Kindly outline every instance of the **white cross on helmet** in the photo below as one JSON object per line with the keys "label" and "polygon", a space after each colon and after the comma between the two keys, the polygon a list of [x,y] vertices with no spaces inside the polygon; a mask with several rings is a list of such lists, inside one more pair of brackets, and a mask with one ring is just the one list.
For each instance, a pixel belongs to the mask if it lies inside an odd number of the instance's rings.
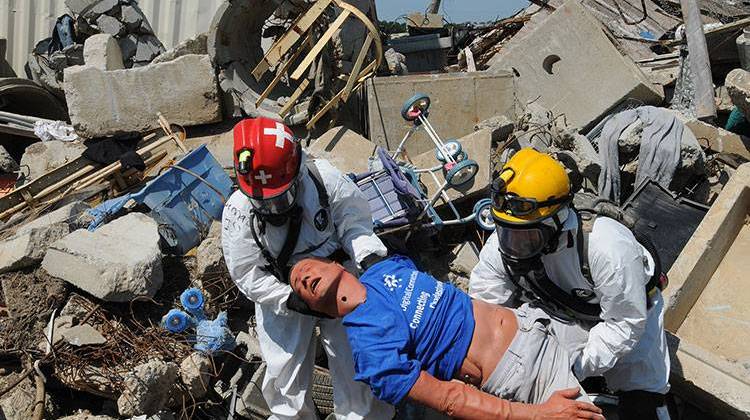
{"label": "white cross on helmet", "polygon": [[277,121],[275,128],[264,128],[264,135],[271,135],[275,136],[275,147],[284,149],[285,139],[293,143],[293,135],[287,132],[282,124]]}

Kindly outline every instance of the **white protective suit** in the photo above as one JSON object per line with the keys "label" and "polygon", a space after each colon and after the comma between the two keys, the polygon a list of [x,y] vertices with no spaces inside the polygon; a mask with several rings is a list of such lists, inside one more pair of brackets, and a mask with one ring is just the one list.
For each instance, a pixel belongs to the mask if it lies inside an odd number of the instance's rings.
{"label": "white protective suit", "polygon": [[[573,323],[553,322],[553,329],[559,340],[570,351],[574,359],[572,366],[577,377],[582,380],[590,376],[604,376],[610,389],[616,392],[638,390],[664,394],[668,391],[669,359],[663,327],[664,301],[658,290],[651,299],[652,307],[647,309],[645,286],[654,268],[652,258],[625,226],[610,218],[598,217],[589,236],[588,252],[590,271],[594,285],[592,298],[588,303],[598,303],[601,308],[600,318],[604,321],[595,324],[588,322]],[[480,253],[480,260],[471,273],[468,293],[474,298],[506,306],[518,307],[520,294],[516,292],[516,286],[506,272],[498,246],[498,237],[496,231],[490,237]],[[575,241],[578,225],[577,217],[571,211],[565,222],[557,251],[541,257],[549,279],[567,292],[577,288],[592,292],[592,286],[582,275]]]}
{"label": "white protective suit", "polygon": [[[227,202],[223,212],[222,225],[222,246],[229,273],[238,287],[255,305],[257,326],[261,353],[268,366],[261,389],[272,413],[271,419],[316,419],[310,388],[315,356],[314,327],[319,324],[323,347],[327,353],[333,384],[336,419],[392,418],[394,413],[392,406],[376,400],[367,385],[353,381],[354,373],[353,358],[345,330],[339,320],[321,319],[291,311],[285,306],[292,288],[262,268],[268,264],[253,238],[250,226],[252,205],[242,191],[235,191]],[[310,256],[327,257],[341,248],[358,263],[365,257],[373,253],[386,256],[387,249],[373,232],[371,214],[368,204],[354,183],[325,160],[314,160],[328,193],[329,207],[327,212],[321,205],[316,187],[306,166],[306,158],[303,154],[297,203],[303,210],[300,234],[290,264]],[[274,257],[278,256],[286,238],[287,224],[278,227],[265,223],[265,233],[255,225],[259,239]]]}

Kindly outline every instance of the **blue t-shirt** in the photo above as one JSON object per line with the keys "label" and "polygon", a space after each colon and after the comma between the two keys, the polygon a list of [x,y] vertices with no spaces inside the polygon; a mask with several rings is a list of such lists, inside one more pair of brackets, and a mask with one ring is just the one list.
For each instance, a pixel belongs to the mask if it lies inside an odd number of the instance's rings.
{"label": "blue t-shirt", "polygon": [[464,361],[472,338],[474,323],[471,299],[464,293],[451,285],[437,281],[434,277],[418,271],[411,260],[402,256],[394,256],[372,266],[359,278],[367,291],[366,301],[343,318],[355,361],[355,379],[368,384],[378,399],[396,405],[407,395],[423,370],[441,380],[451,380]]}

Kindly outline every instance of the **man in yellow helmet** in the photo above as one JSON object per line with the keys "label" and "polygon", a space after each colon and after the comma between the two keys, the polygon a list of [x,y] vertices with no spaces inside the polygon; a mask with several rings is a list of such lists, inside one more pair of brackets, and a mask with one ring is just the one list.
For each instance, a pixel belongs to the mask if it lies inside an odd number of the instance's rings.
{"label": "man in yellow helmet", "polygon": [[548,155],[526,147],[510,158],[492,184],[493,213],[496,229],[480,252],[480,260],[470,276],[469,293],[473,298],[511,307],[526,305],[540,307],[549,317],[553,332],[573,356],[571,367],[579,381],[592,376],[604,376],[610,389],[619,394],[619,419],[669,419],[663,396],[668,392],[669,360],[663,326],[664,303],[659,289],[660,271],[657,253],[648,251],[623,224],[606,217],[596,217],[591,232],[583,232],[579,214],[573,209],[569,178],[561,164]]}

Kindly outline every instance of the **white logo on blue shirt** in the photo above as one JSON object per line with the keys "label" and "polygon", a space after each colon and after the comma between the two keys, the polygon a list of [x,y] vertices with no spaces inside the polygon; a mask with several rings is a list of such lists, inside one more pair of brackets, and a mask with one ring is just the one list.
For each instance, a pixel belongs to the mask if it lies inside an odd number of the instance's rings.
{"label": "white logo on blue shirt", "polygon": [[383,276],[384,280],[384,285],[392,292],[397,288],[401,288],[401,279],[397,278],[395,275],[391,274],[387,274]]}

